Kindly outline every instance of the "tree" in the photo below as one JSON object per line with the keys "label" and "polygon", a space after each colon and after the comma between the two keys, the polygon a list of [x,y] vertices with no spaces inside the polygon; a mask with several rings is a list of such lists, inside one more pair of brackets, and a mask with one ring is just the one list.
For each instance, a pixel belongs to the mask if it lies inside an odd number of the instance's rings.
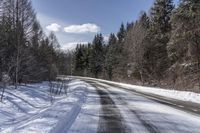
{"label": "tree", "polygon": [[43,38],[44,38],[44,34],[42,29],[38,21],[36,19],[34,23],[33,22],[32,32],[31,41],[31,45],[33,52],[35,52],[36,55],[38,50],[38,49]]}
{"label": "tree", "polygon": [[59,51],[57,54],[56,67],[57,65],[59,75],[70,75],[71,65],[71,58],[72,54],[71,56],[72,53],[68,51],[64,52],[63,51]]}
{"label": "tree", "polygon": [[3,73],[2,76],[2,82],[3,86],[2,84],[1,89],[2,89],[0,101],[1,103],[3,101],[3,97],[5,92],[5,90],[7,86],[10,81],[10,79],[9,75],[8,75],[5,73]]}
{"label": "tree", "polygon": [[146,46],[148,43],[146,42],[147,32],[149,28],[149,18],[145,12],[144,12],[139,19],[139,20],[134,23],[127,31],[127,35],[125,39],[126,48],[125,46],[125,48],[128,54],[127,60],[127,64],[132,65],[131,68],[130,68],[136,78],[138,78],[144,83],[145,76],[147,76],[147,72],[146,74],[147,69],[145,65],[145,54]]}
{"label": "tree", "polygon": [[172,0],[156,0],[151,10],[150,23],[151,21],[150,28],[148,34],[147,39],[149,43],[148,49],[146,51],[146,57],[148,62],[149,68],[149,72],[151,76],[152,74],[152,79],[156,79],[158,81],[163,78],[164,73],[169,67],[169,63],[167,51],[167,44],[169,40],[171,28],[171,24],[170,20],[171,18],[171,14],[174,8],[174,6]]}
{"label": "tree", "polygon": [[4,73],[9,76],[14,84],[16,88],[19,83],[34,82],[46,80],[50,80],[55,79],[55,77],[58,73],[64,73],[64,70],[67,65],[65,60],[67,57],[64,53],[60,51],[59,44],[56,37],[53,32],[47,37],[45,36],[39,23],[36,19],[36,15],[34,10],[32,6],[31,0],[0,0],[0,82],[2,79]]}
{"label": "tree", "polygon": [[10,9],[10,1],[6,1],[2,0],[1,2],[0,9],[0,43],[0,48],[1,46],[0,53],[1,71],[0,69],[1,73],[8,73],[10,77],[13,68],[15,67],[14,60],[14,52],[15,46],[13,44],[14,37],[11,18],[9,14],[11,14],[11,10],[8,10],[9,7]]}
{"label": "tree", "polygon": [[120,27],[120,29],[118,33],[117,32],[118,41],[119,43],[123,43],[124,41],[124,39],[126,35],[126,30],[124,24],[122,23]]}
{"label": "tree", "polygon": [[126,55],[126,51],[124,50],[124,46],[125,44],[124,43],[126,34],[126,30],[124,24],[122,23],[119,30],[117,34],[117,40],[118,38],[115,50],[115,55],[114,55],[116,58],[116,65],[114,71],[115,75],[116,73],[116,78],[122,78],[125,74],[124,72],[127,70],[125,69],[127,64],[126,63],[124,59],[124,58]]}
{"label": "tree", "polygon": [[97,34],[94,38],[92,45],[92,48],[90,58],[90,68],[92,73],[94,74],[95,78],[97,78],[102,71],[103,69],[104,60],[104,56],[103,54],[104,52],[103,47],[104,43],[102,34]]}
{"label": "tree", "polygon": [[89,43],[86,45],[84,45],[83,53],[84,67],[84,76],[89,76],[90,74],[90,59],[92,48],[91,44]]}
{"label": "tree", "polygon": [[106,57],[105,64],[106,70],[109,80],[112,80],[114,69],[117,64],[116,62],[116,58],[117,52],[116,54],[117,50],[116,52],[117,39],[115,35],[116,34],[111,33],[109,37],[109,40],[107,48]]}
{"label": "tree", "polygon": [[81,45],[77,45],[75,53],[75,68],[76,74],[81,75],[83,75],[83,72],[85,68],[85,64],[84,55],[85,54],[84,51],[84,46],[80,44]]}
{"label": "tree", "polygon": [[[192,67],[192,72],[190,72],[191,74],[196,73],[198,73],[198,77],[199,87],[200,85],[200,35],[200,1],[198,0],[182,0],[179,6],[175,11],[173,14],[172,19],[172,24],[173,28],[172,33],[170,40],[168,44],[168,53],[171,60],[172,64],[184,64],[182,63],[188,64],[192,64],[187,66]],[[193,77],[195,77],[194,74]]]}
{"label": "tree", "polygon": [[4,27],[6,31],[4,35],[5,37],[5,41],[3,42],[11,47],[13,47],[9,50],[9,54],[13,51],[13,55],[8,55],[10,56],[10,61],[13,60],[14,60],[14,64],[15,70],[14,69],[15,74],[11,74],[13,78],[14,75],[16,89],[18,83],[21,78],[19,73],[22,65],[23,65],[22,58],[24,53],[27,52],[28,45],[30,44],[30,40],[29,40],[31,35],[33,24],[33,23],[35,20],[35,13],[33,9],[32,8],[31,1],[29,0],[10,0],[8,1],[3,1],[2,7],[3,17],[5,22],[5,26]]}

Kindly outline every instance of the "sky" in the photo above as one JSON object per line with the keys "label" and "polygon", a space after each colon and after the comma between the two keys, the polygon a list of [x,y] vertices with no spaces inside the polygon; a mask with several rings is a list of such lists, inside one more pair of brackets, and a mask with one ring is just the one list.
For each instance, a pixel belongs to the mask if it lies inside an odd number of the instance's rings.
{"label": "sky", "polygon": [[127,22],[131,22],[137,19],[142,11],[146,11],[148,12],[153,4],[154,0],[34,0],[32,2],[34,8],[37,13],[37,17],[42,27],[46,34],[48,34],[52,31],[55,33],[61,46],[61,48],[66,49],[71,49],[75,48],[77,43],[81,43],[84,44],[92,41],[95,34],[100,33],[104,35],[106,41],[110,33],[116,33],[119,29],[119,28],[122,23],[126,24]]}

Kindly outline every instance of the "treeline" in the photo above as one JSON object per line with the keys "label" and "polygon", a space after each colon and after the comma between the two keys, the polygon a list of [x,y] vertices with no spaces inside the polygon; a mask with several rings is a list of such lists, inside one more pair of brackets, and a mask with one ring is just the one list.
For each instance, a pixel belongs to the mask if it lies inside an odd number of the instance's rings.
{"label": "treeline", "polygon": [[48,36],[45,35],[39,23],[36,18],[36,14],[33,8],[30,0],[0,0],[0,81],[7,77],[13,83],[17,86],[18,83],[35,82],[46,80],[54,80],[57,74],[67,74],[67,71],[70,66],[67,64],[67,60],[69,60],[70,55],[64,53],[60,50],[60,46],[54,33],[52,33]]}
{"label": "treeline", "polygon": [[91,44],[85,45],[78,45],[74,53],[74,61],[73,66],[75,75],[89,76],[119,81],[129,82],[159,86],[164,86],[188,90],[199,91],[200,83],[200,0],[180,0],[178,6],[175,7],[172,0],[155,0],[155,1],[149,13],[143,12],[135,22],[129,23],[126,26],[122,24],[118,33],[116,34],[110,34],[108,43],[104,42],[102,34],[97,34]]}

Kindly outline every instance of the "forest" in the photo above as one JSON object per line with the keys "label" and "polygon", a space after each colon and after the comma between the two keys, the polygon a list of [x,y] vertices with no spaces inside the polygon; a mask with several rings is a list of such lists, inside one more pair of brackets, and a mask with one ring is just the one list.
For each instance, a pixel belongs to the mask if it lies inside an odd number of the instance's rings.
{"label": "forest", "polygon": [[60,46],[56,37],[53,32],[47,36],[43,31],[38,20],[37,21],[36,13],[33,8],[30,0],[0,0],[0,79],[4,82],[12,84],[17,88],[17,85],[21,83],[33,83],[43,81],[47,81],[54,80],[58,74],[67,74],[67,70],[69,70],[67,61],[69,57],[70,57],[68,53],[61,51]]}
{"label": "forest", "polygon": [[200,92],[200,0],[180,0],[177,6],[173,5],[173,0],[155,0],[149,12],[142,12],[136,21],[121,24],[118,33],[111,33],[108,41],[104,41],[104,36],[100,33],[96,34],[92,42],[85,45],[78,44],[74,51],[62,51],[58,40],[53,32],[48,35],[44,33],[36,16],[36,13],[32,6],[31,0],[0,0],[0,80],[3,82],[8,82],[16,86],[21,83],[30,83],[55,80],[58,75],[71,75],[92,77],[135,84],[150,86],[155,86],[171,88],[182,90]]}
{"label": "forest", "polygon": [[149,86],[165,87],[187,91],[191,91],[200,92],[200,0],[180,0],[177,6],[173,5],[173,0],[155,0],[149,12],[142,12],[136,21],[125,24],[122,23],[117,34],[111,32],[108,42],[105,42],[102,34],[100,33],[95,36],[92,42],[87,45],[78,45],[73,54],[73,74],[75,75],[92,77],[106,79],[116,81]]}

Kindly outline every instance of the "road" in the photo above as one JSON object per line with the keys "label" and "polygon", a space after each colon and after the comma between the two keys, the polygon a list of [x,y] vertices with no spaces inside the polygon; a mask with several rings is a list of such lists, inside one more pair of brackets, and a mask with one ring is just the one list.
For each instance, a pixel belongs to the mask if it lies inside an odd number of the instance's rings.
{"label": "road", "polygon": [[169,98],[145,92],[143,87],[139,87],[144,91],[137,89],[137,86],[130,86],[123,84],[90,78],[72,77],[67,77],[62,79],[67,81],[65,85],[67,86],[66,91],[62,90],[63,94],[59,95],[54,95],[53,103],[49,94],[49,83],[47,82],[32,84],[25,86],[21,86],[17,89],[6,89],[5,93],[4,102],[0,106],[0,133],[27,133],[31,132],[38,133],[114,133],[200,133],[200,105],[193,103]]}
{"label": "road", "polygon": [[[132,132],[139,133],[200,133],[200,105],[192,103],[188,103],[181,101],[176,100],[143,93],[137,92],[135,90],[114,84],[101,81],[84,78],[80,79],[92,86],[95,90],[88,89],[88,95],[92,95],[92,97],[88,97],[87,99],[85,104],[88,104],[87,100],[91,101],[88,103],[94,107],[88,108],[77,115],[77,119],[74,123],[69,132],[80,132],[80,122],[83,125],[84,122],[86,130],[81,130],[83,132],[92,132],[91,127],[86,127],[93,121],[85,122],[85,118],[86,119],[92,115],[99,114],[95,116],[98,117],[98,133],[128,133]],[[92,102],[94,99],[99,100],[99,104],[96,102]],[[86,112],[90,112],[90,113],[86,118],[85,114]]]}

